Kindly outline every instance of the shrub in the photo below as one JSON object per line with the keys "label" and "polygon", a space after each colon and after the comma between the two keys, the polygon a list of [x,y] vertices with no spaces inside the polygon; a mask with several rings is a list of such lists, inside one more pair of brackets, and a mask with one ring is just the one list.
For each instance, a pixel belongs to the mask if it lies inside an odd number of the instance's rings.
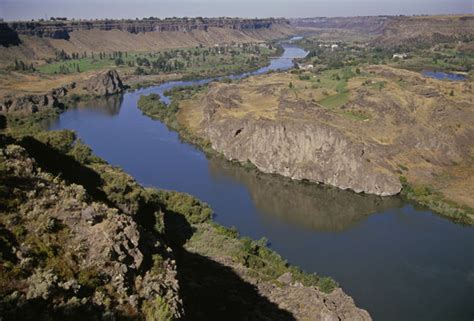
{"label": "shrub", "polygon": [[82,140],[78,139],[73,146],[69,153],[72,156],[79,162],[82,164],[86,164],[89,163],[92,157],[92,152],[91,148],[83,143]]}
{"label": "shrub", "polygon": [[310,80],[310,75],[304,74],[303,75],[299,75],[299,79],[302,80],[306,80],[304,81]]}
{"label": "shrub", "polygon": [[333,279],[329,277],[321,277],[317,283],[317,285],[320,290],[325,293],[329,293],[333,291],[335,288],[339,286],[337,282]]}
{"label": "shrub", "polygon": [[174,320],[173,314],[166,301],[162,297],[157,296],[153,301],[146,301],[143,305],[143,310],[145,317],[145,321],[170,321]]}
{"label": "shrub", "polygon": [[187,220],[192,224],[197,224],[205,222],[210,220],[212,216],[212,210],[207,204],[202,202],[196,198],[188,194],[170,191],[159,191],[160,199],[161,203],[166,206],[166,209],[180,214],[184,215]]}
{"label": "shrub", "polygon": [[75,133],[69,130],[62,130],[58,131],[50,131],[42,132],[34,136],[36,139],[41,142],[52,148],[53,148],[62,153],[68,153],[71,149],[76,138]]}
{"label": "shrub", "polygon": [[99,275],[96,268],[87,268],[85,269],[80,271],[78,277],[78,282],[83,286],[87,287],[91,289],[95,289],[101,285],[101,281]]}

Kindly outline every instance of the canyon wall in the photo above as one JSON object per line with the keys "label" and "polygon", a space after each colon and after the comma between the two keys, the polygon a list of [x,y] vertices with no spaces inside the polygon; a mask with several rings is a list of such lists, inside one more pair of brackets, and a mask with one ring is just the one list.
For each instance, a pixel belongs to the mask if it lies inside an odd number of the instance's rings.
{"label": "canyon wall", "polygon": [[183,19],[125,20],[70,21],[20,22],[0,23],[0,65],[9,66],[15,59],[32,62],[56,58],[57,53],[63,51],[69,54],[76,53],[123,52],[154,51],[178,48],[194,47],[199,45],[210,46],[225,43],[244,43],[259,42],[273,39],[286,38],[296,33],[288,20],[280,19],[197,18],[193,19]]}
{"label": "canyon wall", "polygon": [[134,34],[149,32],[162,32],[166,31],[181,32],[187,32],[197,30],[206,31],[210,28],[219,28],[239,30],[249,30],[268,29],[275,25],[289,25],[289,20],[271,18],[265,19],[214,18],[170,18],[168,19],[116,20],[90,20],[78,21],[12,22],[2,24],[0,31],[6,29],[6,26],[15,32],[20,35],[24,35],[66,40],[70,39],[70,33],[79,30],[116,30],[125,31]]}

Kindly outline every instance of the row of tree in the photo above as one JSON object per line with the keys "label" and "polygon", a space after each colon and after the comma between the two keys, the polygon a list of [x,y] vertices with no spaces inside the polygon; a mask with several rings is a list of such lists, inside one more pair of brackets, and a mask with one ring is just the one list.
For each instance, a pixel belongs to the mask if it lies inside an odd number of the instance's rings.
{"label": "row of tree", "polygon": [[30,64],[23,62],[25,61],[15,59],[12,70],[13,69],[15,71],[28,71],[32,72],[36,70],[31,62]]}

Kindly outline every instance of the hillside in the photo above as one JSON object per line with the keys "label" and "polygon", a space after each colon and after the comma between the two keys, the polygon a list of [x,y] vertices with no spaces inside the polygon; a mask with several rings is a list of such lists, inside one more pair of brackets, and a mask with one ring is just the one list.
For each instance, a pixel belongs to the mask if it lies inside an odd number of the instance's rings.
{"label": "hillside", "polygon": [[369,194],[390,195],[399,193],[407,180],[415,189],[405,186],[404,190],[436,210],[461,221],[472,222],[473,214],[472,192],[468,187],[472,182],[472,151],[469,144],[474,138],[472,118],[472,82],[448,82],[425,78],[418,73],[382,66],[366,66],[357,74],[349,68],[322,72],[317,75],[308,72],[282,73],[253,77],[230,84],[215,83],[180,101],[176,117],[179,128],[188,135],[199,137],[200,141],[227,158],[245,163],[250,162],[263,172],[280,174],[295,179],[309,180]]}
{"label": "hillside", "polygon": [[122,51],[154,51],[175,48],[194,47],[199,45],[210,46],[225,43],[246,43],[286,37],[294,32],[288,21],[283,19],[270,19],[206,18],[184,19],[146,20],[115,20],[93,21],[39,22],[16,22],[0,24],[0,36],[3,40],[0,46],[0,63],[10,62],[16,59],[28,61],[32,61],[56,57],[57,52],[62,50],[68,54],[77,53],[92,53]]}

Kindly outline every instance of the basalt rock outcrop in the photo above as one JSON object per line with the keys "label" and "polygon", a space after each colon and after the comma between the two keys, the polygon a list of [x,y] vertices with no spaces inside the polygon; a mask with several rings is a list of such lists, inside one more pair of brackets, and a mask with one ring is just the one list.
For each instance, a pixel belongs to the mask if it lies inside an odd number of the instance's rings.
{"label": "basalt rock outcrop", "polygon": [[61,103],[61,99],[67,95],[69,90],[75,88],[75,83],[70,85],[54,89],[44,94],[32,95],[28,95],[17,97],[5,97],[0,103],[0,113],[17,113],[30,114],[47,109],[54,108],[60,108],[64,105]]}
{"label": "basalt rock outcrop", "polygon": [[95,75],[84,83],[83,88],[90,94],[97,96],[106,96],[123,92],[125,88],[116,70],[108,70]]}
{"label": "basalt rock outcrop", "polygon": [[359,143],[352,141],[336,129],[324,125],[297,121],[286,120],[282,121],[246,119],[242,120],[230,119],[209,122],[207,136],[212,143],[214,149],[223,153],[227,159],[243,162],[249,161],[262,171],[266,173],[276,173],[298,180],[304,179],[355,191],[384,196],[398,194],[402,188],[397,176],[382,170],[366,160],[367,155],[374,147],[369,144]]}

